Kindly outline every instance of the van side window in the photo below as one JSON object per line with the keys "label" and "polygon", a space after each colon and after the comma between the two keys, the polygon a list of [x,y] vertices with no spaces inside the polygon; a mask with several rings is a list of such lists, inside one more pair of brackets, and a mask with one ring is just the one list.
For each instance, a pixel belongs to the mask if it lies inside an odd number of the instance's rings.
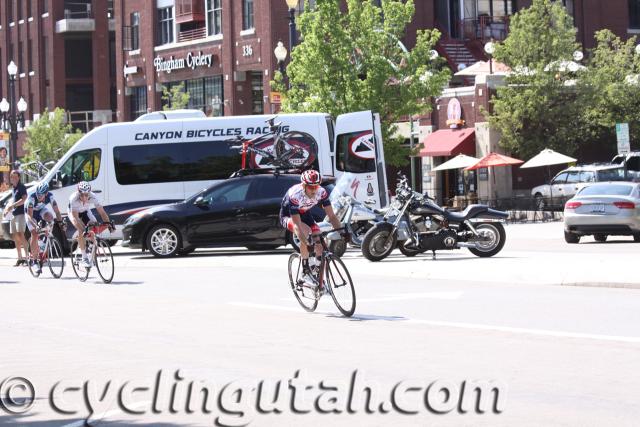
{"label": "van side window", "polygon": [[126,185],[187,181],[207,181],[227,178],[241,167],[241,156],[238,150],[231,149],[229,145],[222,141],[204,141],[206,142],[169,143],[141,145],[114,147],[113,152],[116,179],[119,184]]}
{"label": "van side window", "polygon": [[93,181],[98,177],[100,169],[101,157],[101,150],[96,148],[96,149],[85,150],[74,153],[62,166],[60,169],[60,180],[63,187],[64,187],[76,184],[81,181]]}
{"label": "van side window", "polygon": [[335,133],[333,119],[330,117],[326,117],[326,121],[329,139],[330,152],[333,153],[334,149],[335,141]]}
{"label": "van side window", "polygon": [[375,172],[375,148],[372,131],[362,131],[338,135],[337,140],[337,153],[336,168],[340,171],[356,173],[362,173]]}

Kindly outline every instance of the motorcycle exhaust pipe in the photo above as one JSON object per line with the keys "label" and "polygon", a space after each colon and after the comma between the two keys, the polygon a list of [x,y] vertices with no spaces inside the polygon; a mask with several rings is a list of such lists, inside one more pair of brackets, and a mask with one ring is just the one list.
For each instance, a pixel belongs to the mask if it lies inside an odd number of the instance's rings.
{"label": "motorcycle exhaust pipe", "polygon": [[477,248],[477,244],[474,243],[458,242],[456,244],[458,248]]}

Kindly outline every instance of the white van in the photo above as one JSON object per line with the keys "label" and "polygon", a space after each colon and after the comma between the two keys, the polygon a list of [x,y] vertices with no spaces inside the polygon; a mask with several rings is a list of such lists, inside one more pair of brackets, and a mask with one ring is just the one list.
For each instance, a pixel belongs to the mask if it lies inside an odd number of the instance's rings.
{"label": "white van", "polygon": [[[209,118],[176,118],[166,115],[166,119],[107,124],[94,129],[77,142],[58,162],[45,177],[63,213],[67,210],[67,202],[79,181],[88,180],[117,227],[113,237],[121,239],[121,226],[129,216],[141,210],[157,205],[180,201],[215,182],[227,178],[241,167],[241,156],[238,150],[231,147],[228,141],[239,136],[250,139],[270,131],[265,121],[269,116],[236,116]],[[310,134],[318,142],[318,157],[316,166],[322,174],[338,177],[347,171],[356,176],[350,187],[351,195],[362,201],[373,199],[378,207],[383,207],[388,203],[387,184],[379,116],[369,111],[340,115],[334,123],[329,115],[320,113],[280,114],[276,119],[286,132],[296,130]]]}

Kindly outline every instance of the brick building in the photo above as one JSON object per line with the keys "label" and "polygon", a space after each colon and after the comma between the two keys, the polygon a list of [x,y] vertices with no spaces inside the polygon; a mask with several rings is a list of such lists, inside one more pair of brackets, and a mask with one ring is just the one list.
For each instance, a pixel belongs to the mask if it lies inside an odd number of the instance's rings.
{"label": "brick building", "polygon": [[288,14],[286,1],[280,0],[115,0],[116,26],[122,29],[116,40],[118,78],[117,83],[117,116],[119,121],[130,120],[148,111],[160,110],[163,105],[163,87],[169,88],[181,83],[190,94],[189,107],[202,109],[211,115],[234,115],[270,113],[278,107],[270,102],[270,82],[278,66],[273,51],[279,41],[283,41],[288,49]]}
{"label": "brick building", "polygon": [[50,111],[59,106],[71,113],[68,118],[78,127],[85,131],[96,125],[112,121],[115,104],[115,64],[114,60],[115,46],[115,23],[113,19],[112,1],[107,0],[3,0],[0,4],[0,93],[9,100],[7,65],[13,60],[18,67],[18,74],[16,84],[16,98],[24,97],[28,104],[25,120],[30,121],[47,107]]}

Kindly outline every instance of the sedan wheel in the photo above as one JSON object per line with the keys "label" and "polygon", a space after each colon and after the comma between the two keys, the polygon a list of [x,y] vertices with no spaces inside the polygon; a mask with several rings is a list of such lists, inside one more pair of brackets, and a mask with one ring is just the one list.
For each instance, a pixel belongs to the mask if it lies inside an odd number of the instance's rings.
{"label": "sedan wheel", "polygon": [[167,225],[155,225],[148,234],[147,241],[147,247],[154,256],[159,257],[170,257],[177,254],[181,246],[179,233],[173,226]]}

